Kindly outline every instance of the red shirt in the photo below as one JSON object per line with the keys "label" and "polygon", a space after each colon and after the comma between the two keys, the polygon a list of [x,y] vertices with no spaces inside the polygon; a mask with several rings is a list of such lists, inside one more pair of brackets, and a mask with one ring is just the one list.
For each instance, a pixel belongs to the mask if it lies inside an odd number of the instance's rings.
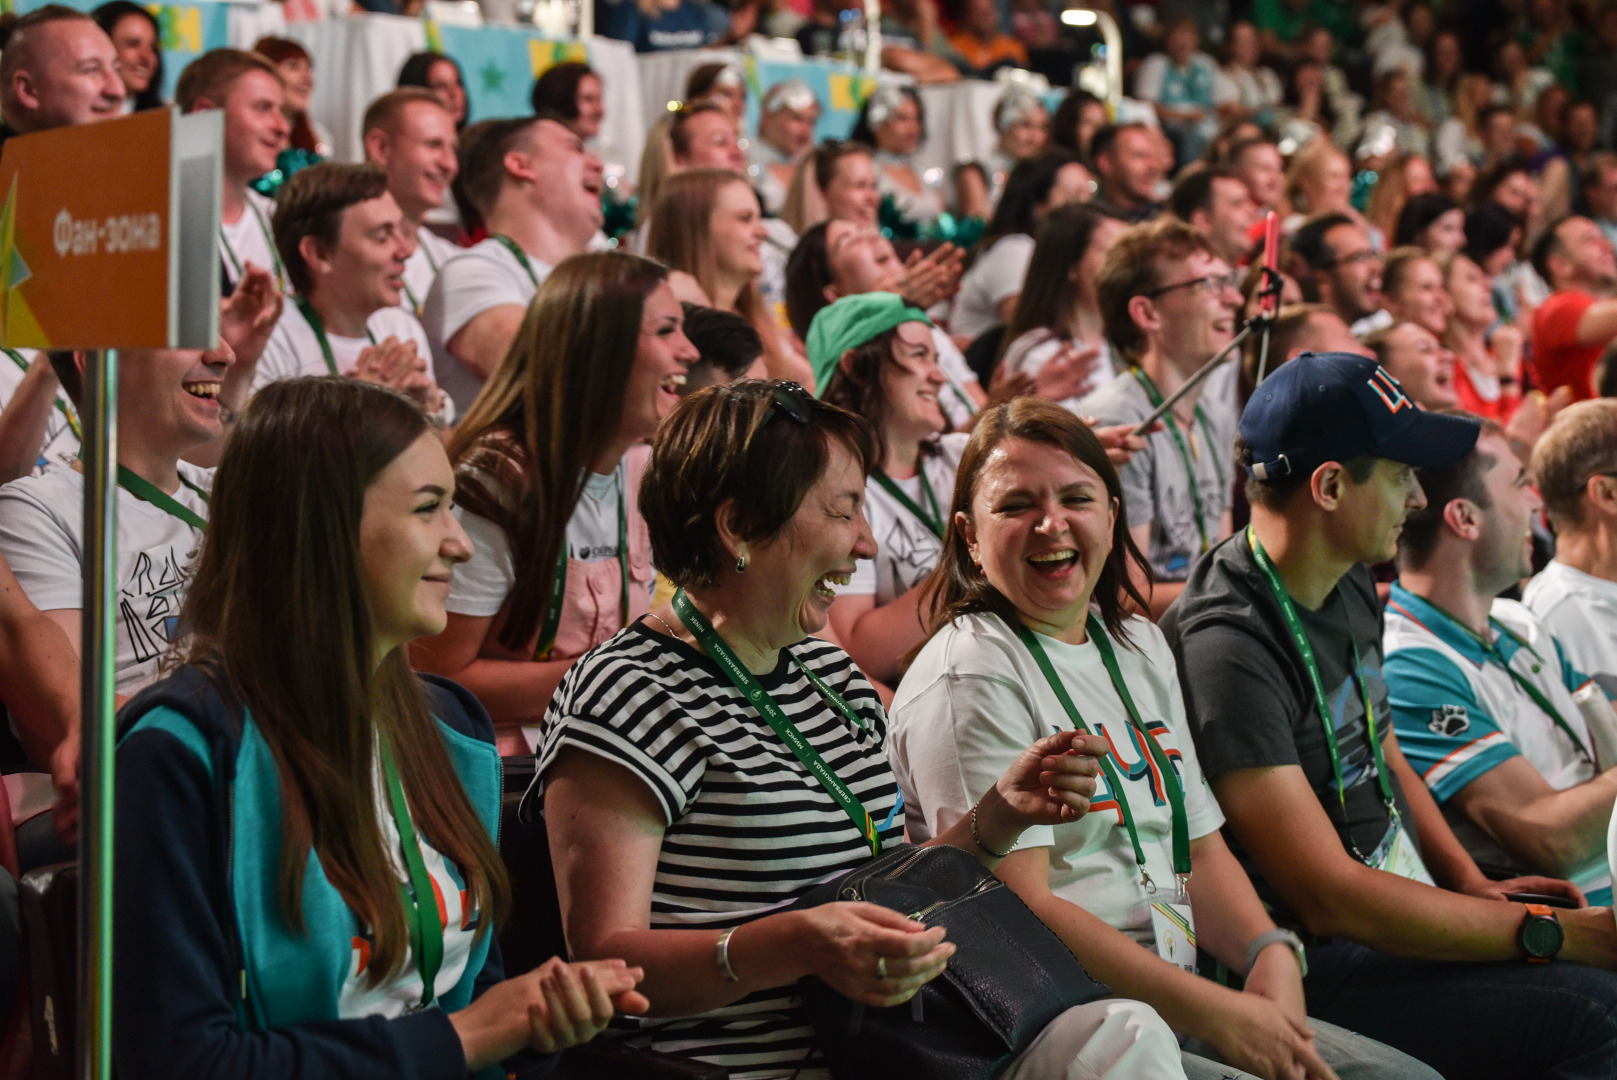
{"label": "red shirt", "polygon": [[1501,386],[1499,395],[1492,400],[1483,398],[1473,383],[1465,363],[1457,359],[1454,371],[1454,387],[1459,406],[1467,411],[1502,424],[1508,424],[1520,406],[1522,398],[1519,386],[1515,385]]}
{"label": "red shirt", "polygon": [[1535,365],[1541,389],[1547,394],[1564,385],[1572,386],[1575,400],[1586,400],[1595,396],[1592,384],[1593,372],[1609,340],[1589,345],[1579,344],[1577,334],[1579,322],[1596,298],[1582,291],[1565,291],[1554,294],[1535,310],[1532,319],[1532,342]]}

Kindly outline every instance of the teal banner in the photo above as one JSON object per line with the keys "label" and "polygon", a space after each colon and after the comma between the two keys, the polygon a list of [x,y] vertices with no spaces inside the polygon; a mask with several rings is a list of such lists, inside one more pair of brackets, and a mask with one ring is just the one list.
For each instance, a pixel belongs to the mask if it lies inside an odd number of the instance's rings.
{"label": "teal banner", "polygon": [[508,27],[465,28],[429,22],[425,23],[429,49],[455,57],[465,74],[470,121],[531,114],[531,93],[534,79],[555,64],[566,60],[589,61],[587,46],[577,40],[559,41],[544,37],[537,32]]}

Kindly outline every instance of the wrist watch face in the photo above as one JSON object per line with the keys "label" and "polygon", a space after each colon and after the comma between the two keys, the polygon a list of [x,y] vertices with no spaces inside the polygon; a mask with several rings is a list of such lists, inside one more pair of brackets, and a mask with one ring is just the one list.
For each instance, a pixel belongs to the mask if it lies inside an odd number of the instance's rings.
{"label": "wrist watch face", "polygon": [[1551,958],[1559,951],[1564,939],[1563,931],[1557,920],[1552,916],[1531,915],[1524,921],[1521,931],[1521,944],[1529,956],[1536,958]]}

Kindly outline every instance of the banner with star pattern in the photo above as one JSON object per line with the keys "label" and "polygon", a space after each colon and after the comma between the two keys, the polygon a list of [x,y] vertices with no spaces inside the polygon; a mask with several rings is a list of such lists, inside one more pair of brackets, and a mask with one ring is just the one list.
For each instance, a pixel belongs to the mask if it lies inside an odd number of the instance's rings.
{"label": "banner with star pattern", "polygon": [[582,41],[550,39],[533,30],[502,26],[460,27],[426,21],[428,48],[455,57],[464,72],[471,121],[532,113],[531,94],[534,79],[555,64],[565,61],[589,62],[589,49]]}
{"label": "banner with star pattern", "polygon": [[[160,30],[164,67],[163,98],[172,101],[179,73],[196,57],[209,50],[229,45],[229,3],[205,1],[196,3],[151,3],[144,6],[157,20]],[[0,11],[13,11],[22,15],[53,0],[0,0]],[[72,8],[90,12],[104,0],[54,0]]]}

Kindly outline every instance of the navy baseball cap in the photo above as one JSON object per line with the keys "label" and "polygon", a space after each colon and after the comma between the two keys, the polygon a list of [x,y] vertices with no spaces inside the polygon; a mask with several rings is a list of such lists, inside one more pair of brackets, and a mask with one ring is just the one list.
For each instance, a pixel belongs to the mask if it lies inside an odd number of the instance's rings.
{"label": "navy baseball cap", "polygon": [[1475,419],[1428,412],[1417,407],[1404,393],[1399,383],[1373,360],[1350,353],[1305,353],[1277,367],[1254,392],[1241,417],[1240,434],[1252,453],[1251,475],[1262,483],[1290,475],[1307,475],[1328,461],[1342,462],[1367,453],[1418,468],[1443,468],[1460,460],[1474,448],[1482,427]]}

